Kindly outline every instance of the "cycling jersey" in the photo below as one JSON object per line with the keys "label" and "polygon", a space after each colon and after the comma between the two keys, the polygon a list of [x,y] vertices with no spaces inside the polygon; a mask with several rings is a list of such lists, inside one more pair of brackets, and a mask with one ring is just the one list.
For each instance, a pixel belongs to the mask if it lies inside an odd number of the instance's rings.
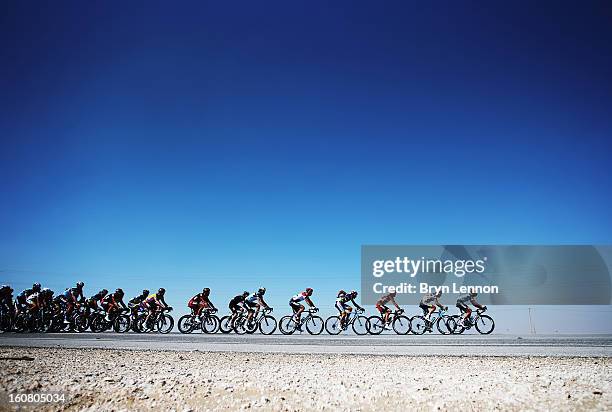
{"label": "cycling jersey", "polygon": [[377,303],[377,305],[384,305],[389,302],[391,301],[395,302],[394,296],[390,295],[392,294],[388,294],[380,298]]}
{"label": "cycling jersey", "polygon": [[355,303],[354,300],[356,296],[356,295],[349,293],[347,294],[341,295],[337,297],[336,301],[342,304],[347,304],[345,303],[351,302]]}
{"label": "cycling jersey", "polygon": [[421,304],[428,306],[436,306],[434,305],[438,304],[438,297],[434,294],[427,294],[423,296],[421,300]]}
{"label": "cycling jersey", "polygon": [[262,296],[260,293],[256,292],[254,292],[254,293],[248,296],[246,300],[247,301],[251,303],[257,303]]}
{"label": "cycling jersey", "polygon": [[118,298],[115,298],[114,294],[108,294],[99,302],[104,306],[102,307],[106,306],[105,310],[106,309],[110,308],[110,306],[120,306],[125,309],[126,307],[122,299]]}
{"label": "cycling jersey", "polygon": [[130,300],[129,301],[128,303],[133,305],[137,305],[143,302],[147,297],[146,295],[142,295],[142,294],[140,295],[135,297]]}
{"label": "cycling jersey", "polygon": [[308,296],[305,291],[300,293],[295,295],[290,299],[290,302],[296,303],[304,301]]}
{"label": "cycling jersey", "polygon": [[37,304],[39,299],[40,294],[36,292],[30,295],[26,298],[26,302],[32,305],[35,304]]}
{"label": "cycling jersey", "polygon": [[472,297],[468,294],[460,297],[457,300],[457,304],[461,304],[466,305],[466,304],[471,302],[474,298]]}
{"label": "cycling jersey", "polygon": [[159,295],[156,293],[148,296],[143,302],[148,305],[157,305],[157,302],[160,302],[162,305],[167,306],[165,302],[164,297],[163,295]]}
{"label": "cycling jersey", "polygon": [[98,302],[102,300],[108,294],[105,294],[101,291],[100,291],[89,298],[89,301],[93,303],[94,302]]}
{"label": "cycling jersey", "polygon": [[236,296],[230,300],[229,305],[230,307],[234,307],[237,306],[245,301],[245,297],[242,295],[238,295]]}

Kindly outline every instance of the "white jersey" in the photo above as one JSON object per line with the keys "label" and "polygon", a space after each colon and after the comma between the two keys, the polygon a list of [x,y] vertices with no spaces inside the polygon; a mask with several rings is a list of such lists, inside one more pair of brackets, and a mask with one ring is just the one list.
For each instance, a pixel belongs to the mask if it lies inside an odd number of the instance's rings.
{"label": "white jersey", "polygon": [[470,303],[473,299],[469,294],[467,295],[462,296],[457,299],[457,303],[460,303],[465,304]]}
{"label": "white jersey", "polygon": [[438,304],[438,297],[434,294],[427,294],[422,297],[421,302],[424,305],[430,306]]}
{"label": "white jersey", "polygon": [[294,303],[300,302],[305,300],[307,296],[304,292],[302,292],[300,293],[295,295],[291,298],[291,302],[296,302]]}

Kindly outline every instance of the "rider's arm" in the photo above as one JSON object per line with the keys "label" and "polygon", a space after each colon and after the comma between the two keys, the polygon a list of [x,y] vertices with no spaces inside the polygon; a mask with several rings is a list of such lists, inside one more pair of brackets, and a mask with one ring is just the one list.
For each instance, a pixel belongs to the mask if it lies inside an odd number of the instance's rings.
{"label": "rider's arm", "polygon": [[120,302],[118,302],[121,307],[126,310],[128,309],[123,300],[122,299],[118,301]]}
{"label": "rider's arm", "polygon": [[476,307],[479,309],[483,309],[484,307],[484,306],[478,303],[475,299],[471,299],[471,303]]}
{"label": "rider's arm", "polygon": [[364,310],[364,308],[360,306],[360,305],[355,302],[354,297],[352,300],[351,298],[351,303],[358,309],[362,311]]}
{"label": "rider's arm", "polygon": [[168,306],[166,303],[164,298],[162,297],[157,297],[157,303],[161,306],[165,308],[169,307]]}
{"label": "rider's arm", "polygon": [[391,300],[394,305],[395,306],[397,310],[401,310],[400,306],[397,304],[396,300],[392,297],[391,296]]}
{"label": "rider's arm", "polygon": [[310,307],[314,307],[315,306],[311,299],[309,298],[311,297],[305,297],[305,301]]}
{"label": "rider's arm", "polygon": [[267,304],[262,296],[261,297],[260,295],[259,300],[260,305],[261,305],[265,308],[269,308],[269,305]]}

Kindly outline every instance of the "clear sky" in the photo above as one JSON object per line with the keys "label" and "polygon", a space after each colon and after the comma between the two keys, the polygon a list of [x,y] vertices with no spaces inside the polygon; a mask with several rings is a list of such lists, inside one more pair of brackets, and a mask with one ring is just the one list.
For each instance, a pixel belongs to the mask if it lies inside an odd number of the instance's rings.
{"label": "clear sky", "polygon": [[[3,1],[0,23],[0,279],[20,290],[37,280],[58,291],[82,279],[89,295],[100,288],[123,287],[130,296],[143,288],[167,287],[170,303],[178,307],[197,290],[209,285],[218,307],[240,291],[265,285],[278,314],[285,313],[289,296],[308,286],[315,288],[315,303],[329,307],[338,289],[358,288],[361,244],[612,244],[610,157],[612,150],[612,5],[608,2],[510,2],[502,5],[489,2],[403,2],[274,2],[183,2],[179,5],[162,2],[52,2],[43,4]],[[607,317],[594,328],[612,331],[612,319]],[[499,308],[499,317],[518,309]],[[507,322],[518,330],[525,324]]]}

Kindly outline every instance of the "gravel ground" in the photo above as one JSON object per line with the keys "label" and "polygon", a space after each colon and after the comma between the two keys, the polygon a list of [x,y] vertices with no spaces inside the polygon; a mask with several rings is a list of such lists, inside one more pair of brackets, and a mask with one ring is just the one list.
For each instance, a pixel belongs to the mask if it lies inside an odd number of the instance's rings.
{"label": "gravel ground", "polygon": [[[96,349],[64,349],[0,348],[0,410],[14,410],[16,405],[8,403],[8,394],[27,393],[67,392],[67,403],[35,405],[37,410],[235,410],[239,409],[294,410],[450,410],[612,410],[612,358],[446,357],[424,357],[357,355],[305,355],[112,350]],[[25,410],[35,409],[32,405],[21,406]]]}

